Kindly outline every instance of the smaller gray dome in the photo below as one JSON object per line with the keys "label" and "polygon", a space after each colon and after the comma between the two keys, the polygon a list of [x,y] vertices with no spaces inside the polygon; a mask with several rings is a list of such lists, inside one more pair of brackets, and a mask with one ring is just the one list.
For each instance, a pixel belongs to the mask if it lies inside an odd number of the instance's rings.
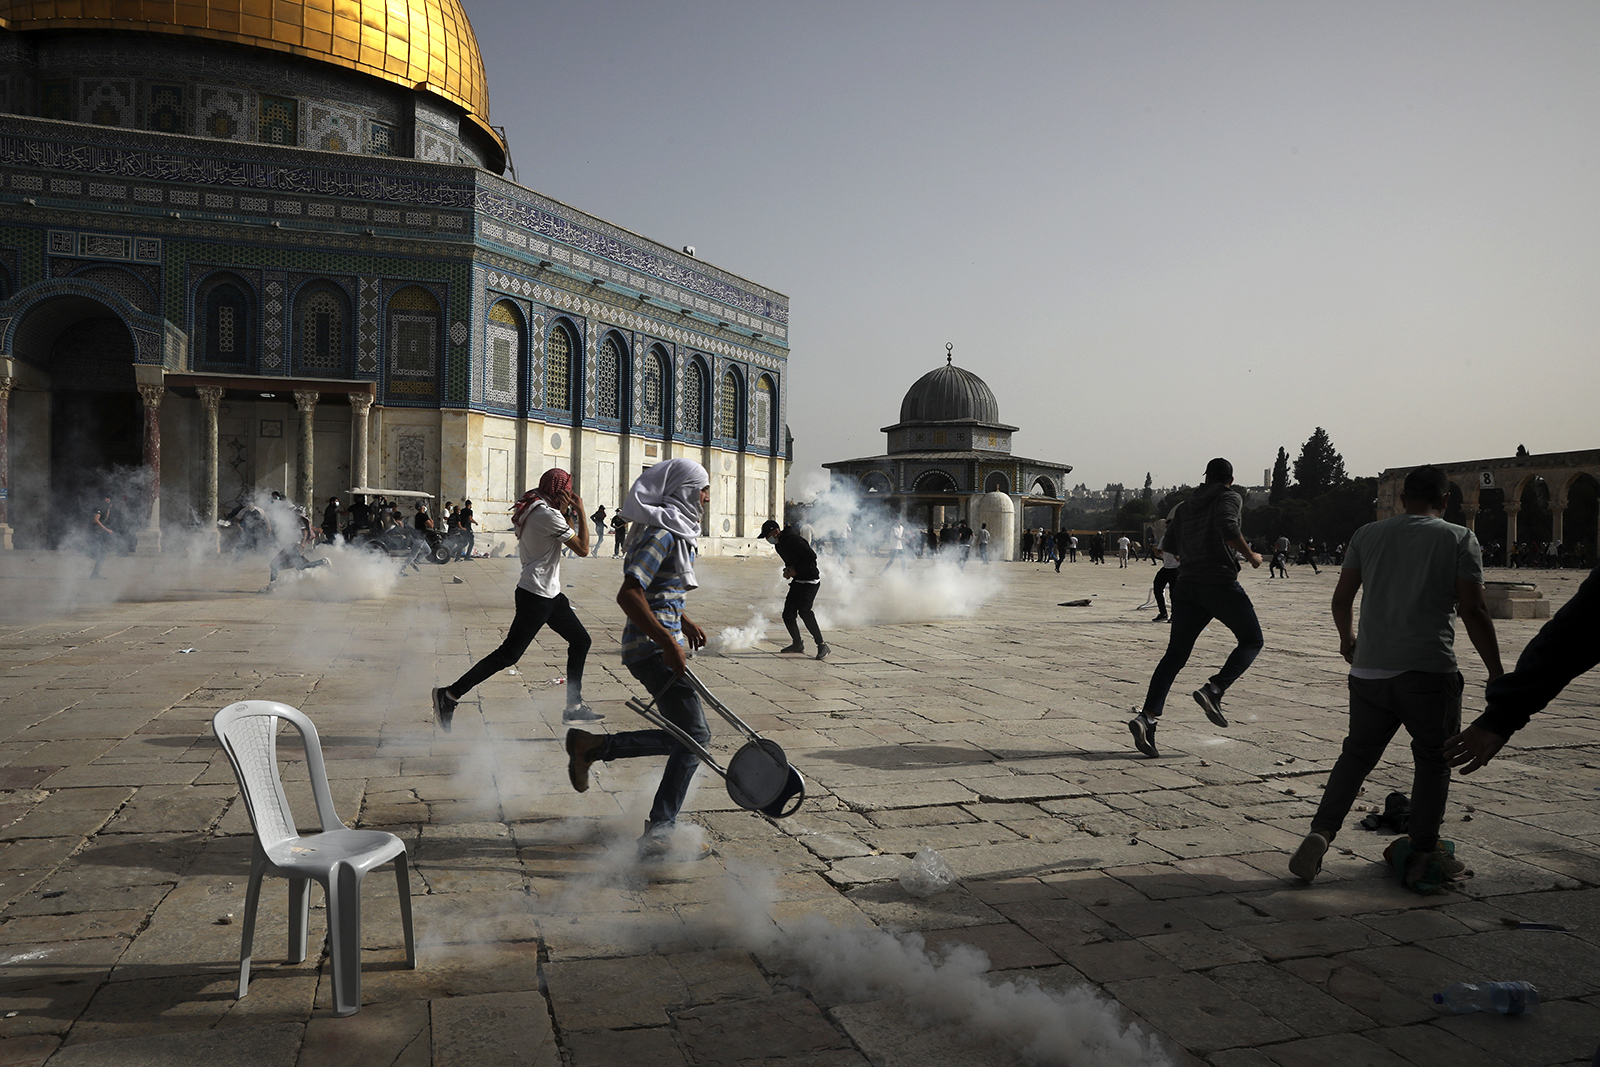
{"label": "smaller gray dome", "polygon": [[905,393],[900,412],[900,423],[974,419],[981,423],[994,424],[999,422],[998,403],[992,391],[983,380],[971,372],[948,363],[923,376]]}

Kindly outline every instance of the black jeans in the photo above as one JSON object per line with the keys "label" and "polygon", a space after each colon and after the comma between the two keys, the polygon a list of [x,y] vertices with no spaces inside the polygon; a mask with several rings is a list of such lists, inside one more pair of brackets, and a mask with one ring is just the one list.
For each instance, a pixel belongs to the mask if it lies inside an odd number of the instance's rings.
{"label": "black jeans", "polygon": [[1178,572],[1177,568],[1161,567],[1154,579],[1153,586],[1153,592],[1158,608],[1158,615],[1163,616],[1168,615],[1167,603],[1163,593],[1164,588],[1171,587],[1174,604],[1177,598],[1177,590]]}
{"label": "black jeans", "polygon": [[1187,661],[1200,634],[1214,618],[1233,633],[1238,642],[1221,669],[1208,680],[1221,692],[1225,692],[1249,667],[1263,647],[1264,639],[1250,599],[1238,582],[1218,583],[1197,582],[1192,580],[1181,582],[1173,591],[1172,618],[1168,648],[1153,674],[1142,710],[1152,718],[1160,717],[1171,685]]}
{"label": "black jeans", "polygon": [[807,629],[819,646],[824,642],[813,611],[813,604],[820,588],[820,583],[791,582],[783,610],[782,618],[794,644],[802,642],[797,619],[804,621]]}
{"label": "black jeans", "polygon": [[1463,678],[1459,672],[1408,671],[1388,680],[1349,678],[1349,731],[1312,822],[1312,829],[1331,841],[1342,824],[1364,782],[1401,725],[1410,733],[1414,765],[1409,832],[1414,849],[1431,852],[1436,846],[1449,790],[1450,768],[1441,751],[1446,740],[1460,731]]}
{"label": "black jeans", "polygon": [[447,689],[458,700],[491,675],[515,665],[523,655],[541,628],[547,625],[568,643],[566,672],[567,706],[571,707],[581,702],[582,676],[592,640],[573,610],[565,593],[545,599],[519,587],[515,591],[516,612],[510,628],[502,644],[476,664]]}

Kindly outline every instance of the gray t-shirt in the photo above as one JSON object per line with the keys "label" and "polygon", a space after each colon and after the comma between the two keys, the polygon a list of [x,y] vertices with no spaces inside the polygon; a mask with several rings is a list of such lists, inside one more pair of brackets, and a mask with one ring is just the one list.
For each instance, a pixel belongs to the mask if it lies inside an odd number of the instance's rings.
{"label": "gray t-shirt", "polygon": [[1366,525],[1352,536],[1342,566],[1361,575],[1362,591],[1354,666],[1355,670],[1453,672],[1458,668],[1453,645],[1458,579],[1483,582],[1481,550],[1473,532],[1437,517],[1402,514]]}

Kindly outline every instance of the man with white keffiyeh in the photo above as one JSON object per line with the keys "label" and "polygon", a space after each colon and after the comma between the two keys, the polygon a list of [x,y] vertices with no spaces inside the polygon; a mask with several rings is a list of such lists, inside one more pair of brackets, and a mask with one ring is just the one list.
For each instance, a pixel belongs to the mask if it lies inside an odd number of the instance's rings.
{"label": "man with white keffiyeh", "polygon": [[[622,585],[617,600],[628,620],[622,635],[622,663],[655,699],[662,715],[703,745],[710,739],[699,697],[685,679],[687,648],[698,649],[706,644],[705,632],[684,613],[685,594],[698,585],[693,568],[703,509],[709,501],[709,478],[701,464],[686,458],[674,458],[652,466],[639,476],[617,514],[630,523],[625,550]],[[570,779],[577,792],[588,790],[590,765],[598,761],[664,755],[668,758],[639,846],[640,859],[664,859],[672,850],[672,833],[699,759],[663,730],[653,729],[599,735],[572,728],[566,738]],[[678,858],[703,858],[711,851],[703,845]]]}

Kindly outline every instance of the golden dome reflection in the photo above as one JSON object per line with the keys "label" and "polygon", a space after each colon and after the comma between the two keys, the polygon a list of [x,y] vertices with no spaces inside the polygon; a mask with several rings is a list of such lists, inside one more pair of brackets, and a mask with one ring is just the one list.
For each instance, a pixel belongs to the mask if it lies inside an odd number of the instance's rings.
{"label": "golden dome reflection", "polygon": [[19,31],[101,29],[193,36],[285,52],[359,71],[410,88],[430,91],[464,108],[475,124],[499,141],[488,127],[489,105],[485,72],[475,36],[459,0],[0,0],[0,27]]}

